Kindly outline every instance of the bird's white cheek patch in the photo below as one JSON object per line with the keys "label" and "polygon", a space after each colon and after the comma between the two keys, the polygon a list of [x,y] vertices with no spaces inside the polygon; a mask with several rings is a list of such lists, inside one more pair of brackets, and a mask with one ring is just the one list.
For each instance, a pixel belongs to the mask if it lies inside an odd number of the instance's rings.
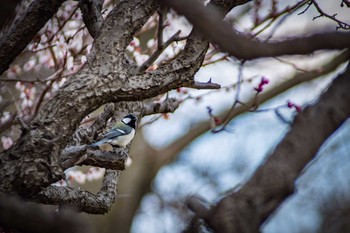
{"label": "bird's white cheek patch", "polygon": [[129,118],[124,118],[122,121],[126,124],[127,124],[132,120]]}

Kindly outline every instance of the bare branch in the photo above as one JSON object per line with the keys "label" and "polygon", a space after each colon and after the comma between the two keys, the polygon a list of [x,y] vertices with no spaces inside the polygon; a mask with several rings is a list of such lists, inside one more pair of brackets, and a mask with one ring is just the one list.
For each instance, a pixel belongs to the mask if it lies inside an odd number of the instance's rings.
{"label": "bare branch", "polygon": [[64,170],[68,168],[72,167],[81,161],[86,159],[86,156],[84,156],[88,147],[87,145],[84,145],[80,146],[74,146],[65,148],[61,154],[60,159],[61,166]]}
{"label": "bare branch", "polygon": [[311,53],[317,50],[326,49],[342,49],[350,47],[350,33],[340,33],[336,32],[316,34],[311,36],[286,40],[282,42],[267,43],[251,40],[248,38],[237,33],[234,33],[230,24],[222,20],[222,14],[221,14],[213,8],[205,7],[199,2],[192,0],[193,1],[181,0],[166,0],[165,2],[171,6],[181,14],[185,15],[190,22],[205,35],[215,43],[219,45],[221,49],[240,59],[248,60],[263,57],[299,54],[306,54]]}
{"label": "bare branch", "polygon": [[97,194],[93,194],[87,191],[76,188],[64,187],[50,186],[35,196],[35,201],[39,201],[41,203],[55,205],[68,205],[77,207],[81,211],[88,213],[95,214],[103,214],[107,213],[111,206],[114,202],[117,196],[117,190],[118,180],[120,175],[120,171],[106,170],[102,186],[100,190]]}
{"label": "bare branch", "polygon": [[120,171],[125,170],[125,163],[128,157],[128,152],[123,149],[119,148],[121,149],[116,149],[115,148],[113,152],[105,152],[98,150],[93,151],[88,149],[87,154],[87,158],[79,164],[77,165],[88,165],[93,166],[110,169],[116,170]]}
{"label": "bare branch", "polygon": [[169,45],[175,41],[179,41],[180,37],[179,36],[181,32],[181,30],[179,30],[164,43],[163,42],[160,46],[158,43],[158,46],[156,50],[138,69],[137,72],[139,74],[144,72],[148,67],[152,65],[152,64],[161,54]]}
{"label": "bare branch", "polygon": [[4,132],[13,125],[13,121],[16,119],[17,115],[15,114],[11,114],[9,118],[5,121],[0,123],[0,132]]}
{"label": "bare branch", "polygon": [[122,148],[113,148],[112,152],[97,150],[86,150],[89,148],[88,145],[83,145],[81,146],[74,146],[66,148],[63,152],[60,157],[61,163],[61,168],[66,169],[72,167],[76,165],[87,165],[109,169],[118,170],[125,170],[125,162],[128,156],[127,151]]}
{"label": "bare branch", "polygon": [[162,4],[160,8],[158,11],[158,19],[157,36],[157,49],[160,50],[162,45],[163,45],[163,37],[164,21],[164,17],[166,13],[166,8]]}
{"label": "bare branch", "polygon": [[207,82],[198,82],[196,81],[191,84],[184,85],[187,87],[197,89],[220,89],[221,87],[221,85],[216,83],[212,83],[210,78],[210,80]]}
{"label": "bare branch", "polygon": [[336,18],[336,14],[332,15],[330,15],[323,11],[319,5],[316,0],[311,0],[312,4],[314,5],[316,9],[319,13],[320,15],[313,18],[313,20],[314,20],[320,17],[326,17],[332,20],[338,24],[337,29],[341,29],[348,30],[350,29],[350,25]]}

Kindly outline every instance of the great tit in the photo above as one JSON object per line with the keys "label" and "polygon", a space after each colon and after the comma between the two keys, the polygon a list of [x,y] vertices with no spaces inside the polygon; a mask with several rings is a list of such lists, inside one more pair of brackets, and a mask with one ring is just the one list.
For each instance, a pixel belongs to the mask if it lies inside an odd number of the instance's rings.
{"label": "great tit", "polygon": [[104,134],[102,139],[90,145],[92,147],[99,147],[104,144],[111,144],[111,145],[124,147],[131,142],[135,134],[135,130],[137,118],[134,114],[130,114],[126,116],[122,119],[123,120],[117,122],[108,132]]}

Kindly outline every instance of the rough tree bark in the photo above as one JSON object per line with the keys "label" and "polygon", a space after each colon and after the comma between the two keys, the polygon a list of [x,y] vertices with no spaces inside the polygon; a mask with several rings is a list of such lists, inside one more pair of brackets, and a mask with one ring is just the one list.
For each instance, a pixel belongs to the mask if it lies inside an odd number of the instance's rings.
{"label": "rough tree bark", "polygon": [[[114,111],[138,112],[138,116],[172,110],[178,106],[156,105],[146,105],[142,101],[180,87],[187,87],[200,89],[219,88],[220,86],[211,82],[203,83],[195,82],[193,77],[202,64],[210,39],[238,58],[250,59],[288,54],[305,54],[321,49],[341,49],[349,47],[349,33],[327,33],[275,43],[263,43],[251,41],[228,30],[221,19],[231,8],[249,1],[214,0],[205,8],[200,5],[190,8],[203,12],[194,18],[180,5],[181,1],[164,1],[187,16],[195,27],[187,38],[185,47],[174,60],[161,66],[157,70],[145,72],[145,68],[137,67],[128,56],[125,50],[133,36],[159,7],[159,1],[153,0],[147,1],[135,0],[120,2],[110,13],[101,26],[100,1],[80,1],[86,23],[90,32],[95,39],[88,61],[80,72],[69,78],[65,83],[44,106],[28,126],[22,128],[22,134],[13,146],[0,154],[0,175],[1,179],[0,192],[10,194],[14,193],[26,198],[34,198],[47,204],[75,204],[80,210],[92,213],[106,213],[115,199],[118,171],[108,171],[101,191],[95,195],[77,189],[46,187],[64,177],[63,170],[73,165],[86,154],[86,147],[71,148],[74,136],[82,119],[101,105],[111,102],[117,102]],[[244,232],[257,231],[260,225],[278,206],[281,201],[293,191],[293,183],[301,170],[312,157],[325,139],[350,115],[349,110],[349,70],[347,70],[321,98],[317,104],[309,107],[297,117],[292,129],[267,162],[257,171],[255,176],[238,192],[228,196],[209,212],[199,215],[205,218],[212,228],[222,232]],[[0,40],[0,73],[4,72],[11,63],[64,1],[47,1],[35,0],[25,15],[18,19],[7,35]],[[119,163],[124,154],[128,153],[128,149],[116,151],[119,156],[114,164],[103,161],[94,161],[94,152],[87,152],[90,156],[90,164],[99,164],[107,168],[124,169]],[[85,132],[101,131],[112,111],[106,107],[104,114],[97,123]],[[150,177],[152,178],[161,165],[167,164],[181,147],[176,147],[158,163]],[[222,13],[212,20],[206,11],[213,6]],[[214,24],[206,30],[197,23],[198,18]],[[280,182],[271,181],[270,170],[281,177]],[[325,128],[319,136],[308,135],[321,126]],[[133,100],[134,104],[117,105]],[[89,143],[91,138],[84,136],[84,142]],[[81,201],[84,197],[92,200],[86,203]],[[89,16],[89,6],[94,9]],[[31,24],[21,24],[25,19]],[[75,160],[66,159],[68,154]],[[220,40],[226,37],[233,41]],[[20,24],[30,27],[20,28]],[[238,214],[243,214],[243,220]]]}

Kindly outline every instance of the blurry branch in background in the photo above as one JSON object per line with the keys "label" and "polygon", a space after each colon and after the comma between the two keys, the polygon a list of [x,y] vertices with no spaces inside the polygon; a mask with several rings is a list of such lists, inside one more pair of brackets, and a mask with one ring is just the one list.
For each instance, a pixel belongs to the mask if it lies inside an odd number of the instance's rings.
{"label": "blurry branch in background", "polygon": [[[158,44],[157,48],[145,62],[138,68],[137,72],[138,74],[142,73],[148,69],[157,59],[166,48],[172,43],[178,41],[184,40],[185,38],[180,37],[181,30],[178,30],[177,32],[166,41],[164,43]],[[159,41],[158,43],[160,43]]]}
{"label": "blurry branch in background", "polygon": [[[266,25],[252,35],[251,38],[253,38],[257,36],[272,25],[275,21],[279,19],[284,20],[284,17],[290,16],[293,13],[302,7],[309,3],[309,0],[305,0],[298,2],[292,6],[288,6],[278,12],[272,11],[266,16],[263,18],[258,18],[257,11],[255,14],[255,25],[250,29],[252,30],[256,29],[265,23],[266,23]],[[257,8],[256,11],[258,10]]]}
{"label": "blurry branch in background", "polygon": [[38,204],[25,202],[18,197],[1,195],[0,202],[0,231],[3,232],[17,232],[40,233],[45,233],[49,232],[56,233],[91,233],[93,232],[92,228],[88,222],[80,216],[76,214],[76,212],[67,208],[61,208],[58,214],[52,211],[44,208],[44,206],[39,206]]}
{"label": "blurry branch in background", "polygon": [[0,74],[2,74],[22,51],[29,43],[46,23],[47,21],[51,19],[61,5],[66,0],[48,0],[46,1],[34,0],[27,9],[26,13],[22,15],[16,20],[2,37],[0,43]]}
{"label": "blurry branch in background", "polygon": [[162,102],[145,103],[144,106],[143,114],[146,115],[150,115],[160,113],[166,113],[173,112],[179,107],[180,101],[177,99],[173,98],[169,98]]}
{"label": "blurry branch in background", "polygon": [[52,185],[48,187],[37,195],[33,197],[33,200],[44,204],[57,205],[64,205],[73,206],[79,210],[87,213],[94,214],[104,214],[108,212],[117,197],[117,187],[119,179],[121,172],[107,169],[104,177],[100,191],[96,194],[91,193],[85,190],[80,189],[80,188],[62,187]]}
{"label": "blurry branch in background", "polygon": [[[119,203],[119,207],[112,212],[114,221],[109,224],[112,230],[116,225],[121,232],[129,232],[131,223],[134,216],[144,195],[151,191],[151,185],[155,177],[160,169],[178,158],[180,152],[194,140],[211,129],[209,121],[205,120],[192,128],[185,134],[180,137],[165,148],[159,149],[154,148],[147,143],[145,139],[146,135],[138,132],[136,142],[141,141],[138,145],[143,145],[130,152],[135,156],[135,160],[140,159],[125,171],[128,180],[121,180],[120,189],[128,193],[133,193],[133,198],[129,200],[126,199]],[[349,53],[346,51],[328,59],[310,71],[303,73],[297,72],[291,77],[282,79],[288,79],[275,86],[270,86],[263,92],[259,94],[258,103],[259,105],[273,98],[287,90],[298,85],[315,79],[321,76],[329,73],[335,70],[341,65],[349,59]],[[236,107],[229,116],[232,119],[250,110],[246,107],[241,105]],[[246,104],[252,104],[256,101],[254,95]],[[218,115],[220,118],[225,117],[227,109]],[[130,187],[130,183],[135,184]]]}
{"label": "blurry branch in background", "polygon": [[319,50],[326,49],[342,49],[350,47],[350,33],[346,33],[332,32],[316,34],[306,37],[288,39],[281,42],[266,43],[252,40],[232,30],[232,26],[228,23],[222,20],[221,14],[213,8],[205,7],[200,2],[192,0],[163,0],[168,4],[175,9],[178,13],[182,14],[199,30],[215,43],[219,45],[222,50],[239,59],[249,60],[264,57],[269,57],[285,55],[306,54]]}
{"label": "blurry branch in background", "polygon": [[336,78],[315,104],[311,104],[295,117],[291,128],[282,141],[277,146],[274,151],[267,159],[256,171],[252,177],[237,191],[226,196],[212,209],[210,214],[204,218],[215,232],[258,232],[261,225],[284,201],[288,197],[293,194],[295,181],[301,172],[305,167],[314,157],[321,146],[328,137],[342,125],[350,116],[350,77],[350,64],[348,64],[347,69]]}
{"label": "blurry branch in background", "polygon": [[[326,61],[322,64],[320,64],[314,69],[308,72],[302,73],[298,72],[296,73],[286,81],[282,82],[278,85],[267,90],[260,94],[259,95],[257,104],[256,102],[255,96],[248,100],[245,106],[240,106],[236,107],[229,115],[229,119],[232,119],[237,116],[250,110],[246,106],[250,106],[259,105],[291,88],[300,84],[304,82],[310,81],[333,71],[349,59],[350,56],[348,51],[345,51],[340,54]],[[190,130],[190,132],[183,136],[178,139],[170,145],[169,145],[166,150],[172,151],[168,154],[176,154],[179,152],[193,140],[202,134],[210,130],[210,124],[206,121],[200,123],[196,126]],[[224,113],[219,114],[219,118],[223,118],[226,114],[226,112],[222,112]]]}

